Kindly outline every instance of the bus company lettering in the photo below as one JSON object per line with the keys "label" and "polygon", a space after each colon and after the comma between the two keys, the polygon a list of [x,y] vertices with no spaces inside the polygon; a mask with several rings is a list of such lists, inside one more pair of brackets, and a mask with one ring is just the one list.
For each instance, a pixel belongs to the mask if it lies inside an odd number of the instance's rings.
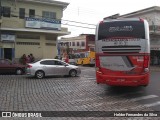
{"label": "bus company lettering", "polygon": [[13,112],[12,115],[12,117],[42,117],[41,113],[32,113],[28,112],[30,113],[25,112],[19,113]]}
{"label": "bus company lettering", "polygon": [[119,26],[115,27],[111,27],[109,28],[109,32],[113,32],[124,31],[130,31],[128,32],[133,31],[133,27],[131,26],[124,26],[120,27]]}
{"label": "bus company lettering", "polygon": [[140,39],[138,38],[129,39],[128,37],[128,39],[124,38],[126,39],[120,38],[113,38],[115,39],[111,38],[109,39],[102,39],[103,42],[109,42],[122,41],[140,41]]}

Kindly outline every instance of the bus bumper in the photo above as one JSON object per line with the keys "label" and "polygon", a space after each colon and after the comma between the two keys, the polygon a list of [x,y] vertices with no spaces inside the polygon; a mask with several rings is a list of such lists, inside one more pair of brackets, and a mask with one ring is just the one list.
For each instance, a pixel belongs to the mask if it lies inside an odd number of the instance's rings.
{"label": "bus bumper", "polygon": [[149,83],[149,73],[143,75],[127,76],[117,76],[105,75],[98,72],[96,72],[97,83],[100,84],[98,83],[106,84],[112,86],[147,86]]}

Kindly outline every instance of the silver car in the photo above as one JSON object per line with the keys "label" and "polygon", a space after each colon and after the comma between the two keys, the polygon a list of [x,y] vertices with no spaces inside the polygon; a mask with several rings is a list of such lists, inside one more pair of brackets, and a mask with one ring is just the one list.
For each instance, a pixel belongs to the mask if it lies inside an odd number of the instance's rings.
{"label": "silver car", "polygon": [[40,79],[46,76],[59,75],[68,75],[74,77],[78,75],[80,75],[81,71],[79,67],[77,66],[71,65],[67,63],[57,59],[43,59],[39,61],[36,61],[38,62],[28,64],[26,70],[26,74],[32,76],[34,76]]}

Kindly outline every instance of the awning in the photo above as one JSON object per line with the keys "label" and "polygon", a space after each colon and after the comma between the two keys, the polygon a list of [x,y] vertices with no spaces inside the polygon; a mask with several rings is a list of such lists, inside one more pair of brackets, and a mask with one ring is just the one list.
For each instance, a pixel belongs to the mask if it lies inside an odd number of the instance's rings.
{"label": "awning", "polygon": [[0,28],[0,30],[9,31],[22,32],[27,32],[40,33],[53,34],[57,34],[59,36],[68,35],[72,32],[68,32],[53,30],[48,30],[44,29],[46,30],[42,29],[36,29],[22,28]]}
{"label": "awning", "polygon": [[160,45],[151,45],[150,48],[152,50],[160,50]]}

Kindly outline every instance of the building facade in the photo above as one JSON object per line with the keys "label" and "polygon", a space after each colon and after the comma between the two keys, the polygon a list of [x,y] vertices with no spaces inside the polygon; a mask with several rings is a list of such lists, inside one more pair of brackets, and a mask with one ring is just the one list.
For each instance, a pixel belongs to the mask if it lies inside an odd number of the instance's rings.
{"label": "building facade", "polygon": [[79,52],[88,51],[95,51],[95,35],[91,34],[80,34],[79,36],[66,38],[62,38],[58,41],[59,45],[59,48],[58,48],[60,52],[58,53],[62,56],[64,56],[64,54],[71,54]]}
{"label": "building facade", "polygon": [[56,1],[52,0],[1,0],[0,7],[1,5],[0,26],[0,58],[4,58],[13,60],[13,59],[17,60],[18,59],[24,54],[28,55],[28,54],[32,53],[33,54],[35,58],[39,59],[44,58],[54,58],[57,54],[57,49],[56,45],[57,41],[57,37],[70,34],[70,33],[67,28],[62,28],[61,25],[61,19],[63,15],[63,10],[67,7],[69,3]]}
{"label": "building facade", "polygon": [[156,6],[155,6],[148,8],[137,11],[127,14],[120,16],[118,17],[121,18],[142,18],[147,20],[149,24],[150,32],[150,40],[151,56],[151,64],[154,65],[160,65],[160,7]]}

